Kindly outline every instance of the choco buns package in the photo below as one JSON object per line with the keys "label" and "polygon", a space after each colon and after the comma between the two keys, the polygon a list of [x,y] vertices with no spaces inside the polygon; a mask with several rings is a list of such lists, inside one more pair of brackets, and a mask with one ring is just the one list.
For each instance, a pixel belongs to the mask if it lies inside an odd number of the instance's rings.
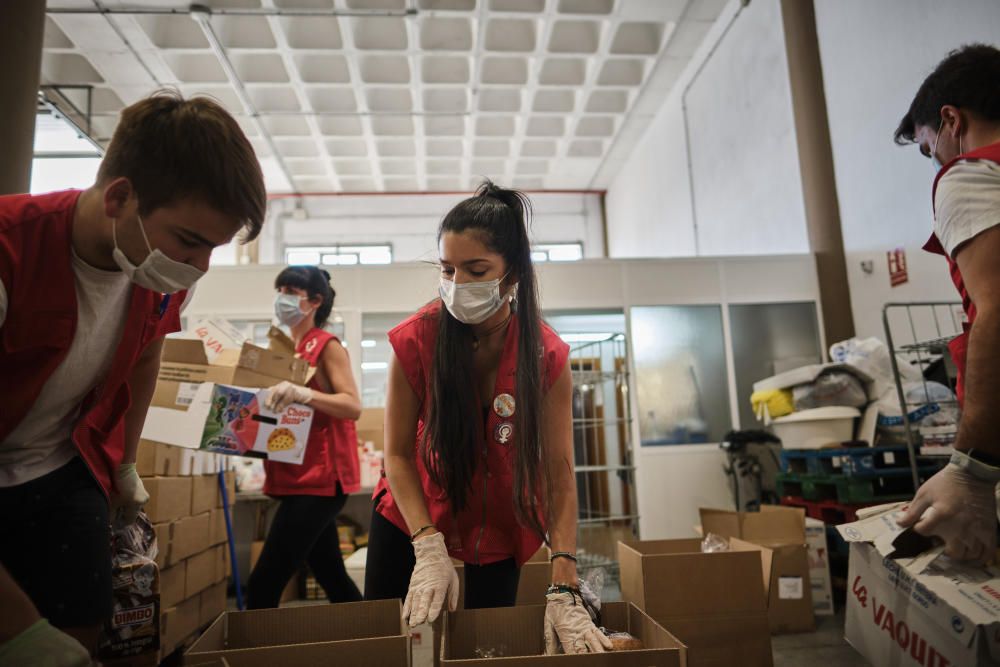
{"label": "choco buns package", "polygon": [[159,572],[155,560],[157,553],[156,537],[152,525],[145,514],[140,513],[136,521],[128,525],[115,525],[112,534],[112,569],[113,603],[112,615],[105,622],[100,641],[99,656],[102,660],[110,660],[157,652],[159,648],[159,621],[160,617]]}

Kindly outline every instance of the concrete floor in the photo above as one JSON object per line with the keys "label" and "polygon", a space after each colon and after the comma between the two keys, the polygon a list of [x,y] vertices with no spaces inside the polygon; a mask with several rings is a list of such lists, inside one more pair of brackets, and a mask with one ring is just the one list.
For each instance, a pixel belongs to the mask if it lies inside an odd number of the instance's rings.
{"label": "concrete floor", "polygon": [[844,616],[842,612],[834,616],[817,616],[817,630],[813,633],[778,636],[772,639],[774,667],[867,667],[871,664],[852,648],[844,639]]}

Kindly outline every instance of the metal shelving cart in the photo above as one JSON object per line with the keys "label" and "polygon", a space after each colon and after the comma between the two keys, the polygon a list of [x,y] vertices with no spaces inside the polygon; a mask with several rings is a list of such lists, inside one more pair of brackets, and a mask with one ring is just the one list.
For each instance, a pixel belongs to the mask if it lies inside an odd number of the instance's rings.
{"label": "metal shelving cart", "polygon": [[[929,471],[946,462],[958,431],[958,401],[953,397],[938,396],[929,382],[936,381],[954,391],[956,379],[956,370],[948,349],[949,342],[963,331],[964,316],[961,302],[912,302],[908,303],[887,303],[883,309],[883,322],[901,414],[901,418],[915,491]],[[954,423],[930,427],[915,423],[923,420],[927,415],[944,411],[955,415]],[[901,371],[904,362],[919,371],[920,381],[907,382]]]}
{"label": "metal shelving cart", "polygon": [[573,433],[579,508],[578,546],[580,575],[584,577],[596,567],[605,571],[605,592],[613,595],[618,589],[617,541],[638,538],[638,520],[629,382],[630,377],[625,336],[617,333],[603,340],[576,345],[571,348],[569,361],[573,379]]}

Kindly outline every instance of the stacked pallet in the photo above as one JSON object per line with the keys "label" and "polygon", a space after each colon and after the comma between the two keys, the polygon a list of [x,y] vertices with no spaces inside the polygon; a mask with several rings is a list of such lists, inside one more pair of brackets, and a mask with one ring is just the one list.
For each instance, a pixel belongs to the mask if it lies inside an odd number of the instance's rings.
{"label": "stacked pallet", "polygon": [[[144,441],[140,443],[136,467],[151,498],[144,508],[156,530],[158,550],[157,563],[160,569],[160,660],[188,642],[226,609],[228,577],[230,570],[225,517],[217,472],[218,458],[211,454]],[[225,476],[229,500],[235,497],[235,474],[228,471]]]}

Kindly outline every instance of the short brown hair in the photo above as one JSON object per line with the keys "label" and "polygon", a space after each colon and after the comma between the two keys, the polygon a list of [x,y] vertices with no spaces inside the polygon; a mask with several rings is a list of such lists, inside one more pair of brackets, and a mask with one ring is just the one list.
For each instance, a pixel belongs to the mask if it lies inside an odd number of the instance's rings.
{"label": "short brown hair", "polygon": [[251,145],[235,119],[215,101],[206,97],[183,98],[177,91],[162,90],[124,109],[98,173],[98,183],[106,183],[118,177],[129,178],[138,198],[140,215],[185,198],[195,198],[225,214],[241,219],[246,231],[244,241],[258,237],[265,217],[266,193],[261,168]]}

